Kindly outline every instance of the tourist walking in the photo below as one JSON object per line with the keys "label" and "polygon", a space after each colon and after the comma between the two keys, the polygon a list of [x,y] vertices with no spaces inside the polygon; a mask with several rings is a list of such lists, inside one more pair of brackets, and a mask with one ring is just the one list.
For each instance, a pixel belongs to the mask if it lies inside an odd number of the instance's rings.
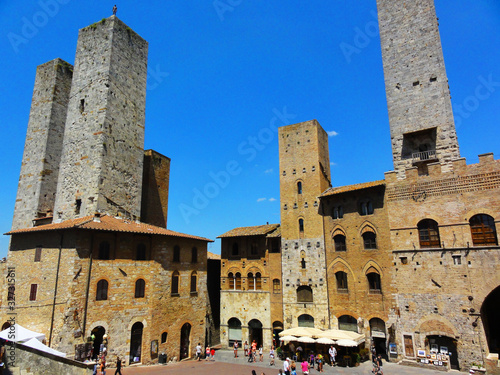
{"label": "tourist walking", "polygon": [[197,361],[201,361],[201,356],[202,350],[201,343],[198,343],[197,347],[196,345],[196,359]]}
{"label": "tourist walking", "polygon": [[249,355],[249,345],[247,341],[245,341],[244,346],[244,355],[247,356]]}
{"label": "tourist walking", "polygon": [[263,362],[263,349],[262,344],[259,348],[259,358],[260,362]]}
{"label": "tourist walking", "polygon": [[336,356],[337,352],[335,347],[332,345],[329,349],[330,362],[331,366],[337,365],[336,364]]}
{"label": "tourist walking", "polygon": [[270,366],[276,365],[275,364],[275,360],[274,362],[275,355],[274,346],[272,346],[269,353],[270,361]]}
{"label": "tourist walking", "polygon": [[121,370],[122,366],[122,362],[120,358],[117,356],[116,364],[116,368],[115,375],[120,374],[118,375],[122,375]]}
{"label": "tourist walking", "polygon": [[285,361],[283,363],[283,370],[285,374],[286,375],[290,375],[290,358],[287,357]]}
{"label": "tourist walking", "polygon": [[301,368],[302,372],[304,375],[308,375],[309,373],[309,364],[306,359],[307,358],[304,358],[302,363],[301,364]]}
{"label": "tourist walking", "polygon": [[210,358],[210,348],[211,347],[207,346],[205,352],[205,361],[208,361]]}
{"label": "tourist walking", "polygon": [[238,356],[238,342],[239,341],[235,340],[233,346],[234,353],[234,357],[237,358]]}

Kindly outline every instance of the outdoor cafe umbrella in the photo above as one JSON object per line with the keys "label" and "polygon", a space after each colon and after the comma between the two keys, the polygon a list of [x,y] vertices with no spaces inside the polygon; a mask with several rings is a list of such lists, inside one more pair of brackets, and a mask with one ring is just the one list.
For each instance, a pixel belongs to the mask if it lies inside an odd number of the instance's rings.
{"label": "outdoor cafe umbrella", "polygon": [[316,341],[316,340],[310,337],[306,336],[302,336],[296,339],[296,341],[303,343],[315,343]]}
{"label": "outdoor cafe umbrella", "polygon": [[358,346],[358,343],[356,341],[348,339],[341,339],[337,341],[337,345],[345,347],[354,347]]}
{"label": "outdoor cafe umbrella", "polygon": [[297,337],[289,335],[281,337],[280,336],[280,341],[296,341],[297,339]]}
{"label": "outdoor cafe umbrella", "polygon": [[325,337],[315,340],[317,341],[315,342],[319,344],[329,345],[333,345],[337,342],[333,340]]}

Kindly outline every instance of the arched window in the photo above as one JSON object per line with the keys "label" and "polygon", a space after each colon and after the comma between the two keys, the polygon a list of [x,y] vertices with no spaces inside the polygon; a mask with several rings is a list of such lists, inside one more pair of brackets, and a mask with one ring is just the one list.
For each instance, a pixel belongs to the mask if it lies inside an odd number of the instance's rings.
{"label": "arched window", "polygon": [[238,256],[239,254],[239,248],[238,243],[234,242],[236,243],[233,243],[232,248],[232,255],[234,256]]}
{"label": "arched window", "polygon": [[297,183],[297,192],[298,194],[302,194],[302,182],[300,181],[298,182]]}
{"label": "arched window", "polygon": [[261,275],[258,271],[255,275],[255,290],[261,290],[262,288],[262,280]]}
{"label": "arched window", "polygon": [[248,273],[247,278],[247,286],[248,290],[255,290],[255,282],[253,273]]}
{"label": "arched window", "polygon": [[297,302],[303,302],[301,303],[309,302],[313,302],[313,295],[312,288],[308,286],[299,286],[297,289]]}
{"label": "arched window", "polygon": [[352,331],[357,333],[358,332],[357,319],[349,315],[344,315],[338,318],[339,329],[341,330]]}
{"label": "arched window", "polygon": [[336,206],[332,208],[332,218],[335,219],[339,219],[343,218],[343,207],[341,206]]}
{"label": "arched window", "polygon": [[197,291],[197,273],[198,272],[194,271],[191,273],[190,286],[190,292],[192,293],[196,293]]}
{"label": "arched window", "polygon": [[299,220],[299,232],[304,232],[304,221],[301,217]]}
{"label": "arched window", "polygon": [[360,209],[360,215],[369,215],[373,214],[373,206],[371,201],[369,200],[361,202]]}
{"label": "arched window", "polygon": [[236,290],[240,290],[242,289],[241,284],[241,275],[239,272],[235,274],[235,288]]}
{"label": "arched window", "polygon": [[192,257],[191,262],[193,263],[197,263],[198,261],[198,251],[196,247],[193,247],[191,253]]}
{"label": "arched window", "polygon": [[161,343],[166,343],[168,334],[166,333],[168,332],[163,332],[161,336]]}
{"label": "arched window", "polygon": [[103,300],[107,300],[108,298],[108,283],[106,280],[102,279],[98,281],[96,291],[96,300],[98,301]]}
{"label": "arched window", "polygon": [[369,293],[374,294],[381,294],[381,282],[380,275],[374,272],[372,272],[367,274],[367,276],[369,287]]}
{"label": "arched window", "polygon": [[238,341],[241,342],[242,340],[242,325],[240,320],[234,317],[228,320],[228,335],[229,343],[234,343],[234,341]]}
{"label": "arched window", "polygon": [[334,236],[335,250],[336,251],[346,251],[346,238],[345,236],[341,234],[338,234]]}
{"label": "arched window", "polygon": [[177,245],[175,245],[173,249],[173,262],[180,262],[180,247]]}
{"label": "arched window", "polygon": [[369,231],[362,234],[364,246],[364,249],[377,249],[376,238],[376,234],[373,232],[372,232]]}
{"label": "arched window", "polygon": [[470,224],[473,246],[490,246],[497,245],[498,243],[495,224],[493,217],[485,214],[479,214],[470,218],[469,223]]}
{"label": "arched window", "polygon": [[108,242],[106,241],[102,241],[99,245],[99,250],[98,259],[105,260],[109,260],[110,258],[110,246]]}
{"label": "arched window", "polygon": [[178,271],[174,271],[172,275],[171,289],[171,293],[172,295],[176,295],[179,294],[179,281],[180,275]]}
{"label": "arched window", "polygon": [[298,317],[298,327],[305,327],[314,328],[314,319],[311,315],[305,314],[303,314]]}
{"label": "arched window", "polygon": [[142,243],[141,243],[137,245],[136,252],[136,260],[140,261],[145,260],[146,260],[146,246]]}
{"label": "arched window", "polygon": [[420,247],[423,248],[441,248],[440,240],[438,224],[437,222],[431,219],[424,219],[419,222],[417,226],[418,227]]}
{"label": "arched window", "polygon": [[135,298],[144,298],[145,294],[145,281],[142,279],[138,279],[135,284]]}
{"label": "arched window", "polygon": [[233,273],[229,273],[227,278],[228,280],[228,284],[229,290],[235,290],[235,280],[234,275]]}
{"label": "arched window", "polygon": [[281,284],[279,279],[273,279],[273,293],[277,294],[281,293]]}
{"label": "arched window", "polygon": [[337,286],[337,291],[340,293],[346,293],[348,292],[348,288],[347,273],[342,271],[339,271],[335,273],[335,274]]}

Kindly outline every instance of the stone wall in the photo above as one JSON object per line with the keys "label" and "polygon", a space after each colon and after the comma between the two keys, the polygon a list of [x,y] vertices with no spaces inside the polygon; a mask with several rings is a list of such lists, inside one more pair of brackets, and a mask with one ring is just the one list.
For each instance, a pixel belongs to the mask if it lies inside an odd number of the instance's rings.
{"label": "stone wall", "polygon": [[73,70],[71,65],[60,59],[56,59],[37,67],[34,89],[21,169],[14,213],[12,229],[32,227],[34,219],[53,211],[62,149],[62,143]]}
{"label": "stone wall", "polygon": [[[448,171],[452,169],[451,161],[460,157],[453,117],[450,95],[440,39],[436,14],[433,0],[398,2],[387,0],[377,0],[378,15],[386,92],[390,126],[394,165],[399,177],[403,176],[405,168],[412,166],[411,153],[431,149],[436,151],[437,158],[443,165],[443,169]],[[434,134],[416,133],[425,129],[435,129]]]}
{"label": "stone wall", "polygon": [[167,227],[168,205],[169,185],[170,159],[152,150],[146,150],[144,154],[143,179],[142,186],[141,215],[141,221],[150,224],[165,228]]}
{"label": "stone wall", "polygon": [[140,218],[143,156],[148,43],[115,16],[111,17],[82,29],[79,33],[73,78],[66,122],[59,180],[56,193],[55,216],[56,220],[64,220],[91,214],[99,210],[110,215],[121,215]]}

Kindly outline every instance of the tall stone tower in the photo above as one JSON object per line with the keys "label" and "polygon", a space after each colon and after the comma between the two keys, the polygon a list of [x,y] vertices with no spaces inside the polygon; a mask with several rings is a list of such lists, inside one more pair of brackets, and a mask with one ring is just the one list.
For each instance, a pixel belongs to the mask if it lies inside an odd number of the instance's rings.
{"label": "tall stone tower", "polygon": [[50,215],[54,208],[55,196],[61,155],[66,114],[70,92],[73,69],[71,65],[60,59],[56,59],[37,67],[35,82],[21,170],[15,207],[12,230],[34,226],[31,222],[36,218]]}
{"label": "tall stone tower", "polygon": [[322,215],[318,215],[319,202],[318,196],[330,186],[330,172],[328,142],[328,136],[316,120],[313,120],[279,128],[280,178],[282,252],[283,311],[285,328],[307,325],[319,328],[328,328],[328,303],[323,225]]}
{"label": "tall stone tower", "polygon": [[144,137],[148,43],[128,27],[114,15],[79,31],[73,78],[67,116],[54,215],[55,222],[92,214],[98,211],[114,215],[136,218],[140,217]]}
{"label": "tall stone tower", "polygon": [[452,170],[451,161],[460,157],[451,104],[450,95],[440,39],[436,14],[433,0],[405,1],[377,0],[378,15],[391,137],[394,166],[399,178],[404,177],[405,168],[417,167],[420,174],[427,174],[427,163],[436,162],[441,163],[443,172]]}

